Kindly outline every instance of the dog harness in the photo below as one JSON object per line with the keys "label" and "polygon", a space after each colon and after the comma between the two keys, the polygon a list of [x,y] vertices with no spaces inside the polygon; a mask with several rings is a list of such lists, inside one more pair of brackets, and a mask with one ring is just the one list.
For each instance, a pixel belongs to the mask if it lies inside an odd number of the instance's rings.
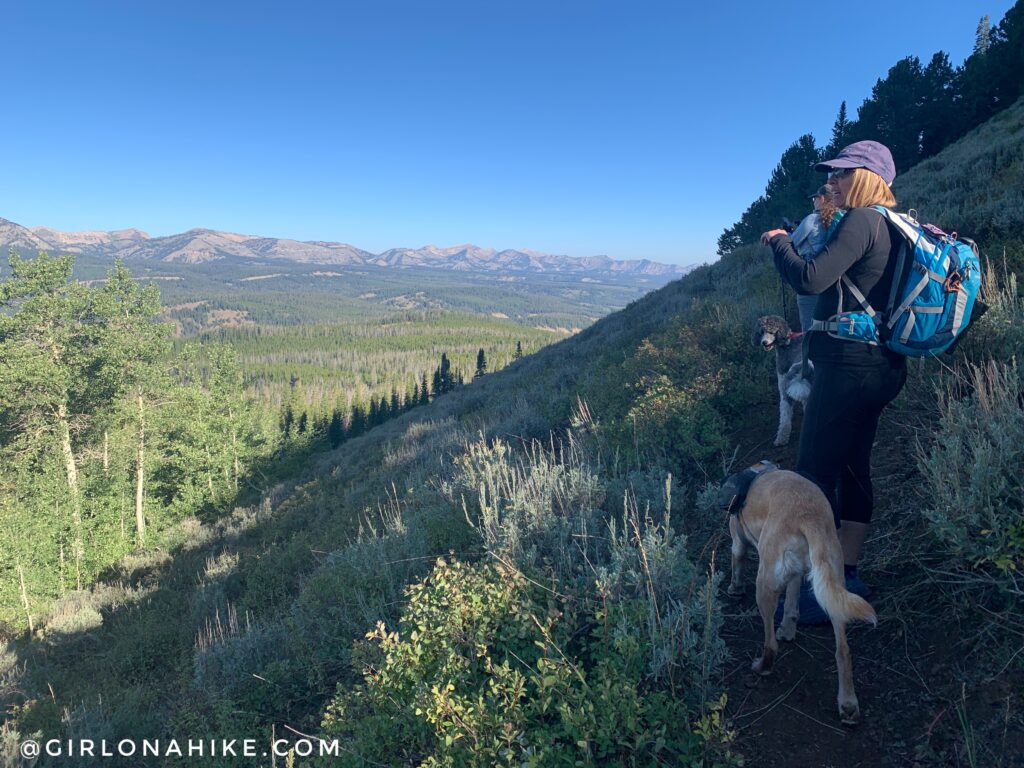
{"label": "dog harness", "polygon": [[722,483],[719,495],[719,507],[730,514],[740,514],[744,505],[750,486],[757,477],[769,471],[778,469],[777,465],[767,460],[763,460],[742,471],[729,476]]}
{"label": "dog harness", "polygon": [[729,476],[723,481],[719,495],[719,507],[732,515],[736,515],[742,534],[752,545],[756,546],[758,542],[750,533],[742,517],[742,512],[749,489],[754,480],[765,473],[778,469],[777,465],[767,460],[763,460],[742,471]]}

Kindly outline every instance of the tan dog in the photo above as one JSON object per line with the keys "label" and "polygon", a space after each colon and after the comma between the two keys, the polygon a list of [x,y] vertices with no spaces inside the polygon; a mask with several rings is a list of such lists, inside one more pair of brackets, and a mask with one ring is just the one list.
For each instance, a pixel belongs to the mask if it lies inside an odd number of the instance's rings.
{"label": "tan dog", "polygon": [[[744,592],[740,582],[744,554],[748,545],[755,545],[760,559],[756,582],[757,603],[764,623],[765,640],[762,656],[752,663],[753,672],[762,675],[769,675],[778,649],[777,640],[789,641],[795,639],[799,607],[800,582],[809,570],[815,596],[831,620],[835,632],[838,675],[838,709],[842,723],[853,724],[860,720],[859,706],[854,689],[851,659],[844,628],[850,620],[857,619],[877,623],[876,613],[864,599],[847,591],[845,585],[842,554],[830,504],[819,488],[809,480],[793,472],[775,469],[758,476],[751,485],[742,512],[728,516],[732,540],[732,576],[728,591],[732,596]],[[776,634],[774,630],[774,616],[779,597],[784,588],[786,592],[783,620]]]}

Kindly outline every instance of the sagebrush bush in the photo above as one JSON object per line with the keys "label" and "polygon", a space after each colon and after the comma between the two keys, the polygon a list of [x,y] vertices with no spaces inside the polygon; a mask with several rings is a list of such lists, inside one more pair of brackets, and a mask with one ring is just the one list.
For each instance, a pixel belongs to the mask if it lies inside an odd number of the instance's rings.
{"label": "sagebrush bush", "polygon": [[562,582],[570,583],[579,578],[583,562],[592,543],[587,534],[597,533],[605,499],[604,484],[586,456],[579,441],[570,434],[565,440],[546,447],[533,440],[521,454],[516,452],[502,440],[481,440],[467,445],[462,456],[456,459],[454,477],[443,488],[452,504],[462,506],[469,521],[478,529],[484,545],[490,552],[525,567],[535,567],[548,562]]}
{"label": "sagebrush bush", "polygon": [[981,569],[1003,575],[1007,587],[1017,582],[1019,572],[1024,572],[1024,464],[1024,377],[1015,361],[1008,364],[993,361],[983,366],[967,364],[965,375],[973,393],[961,400],[946,396],[940,401],[941,425],[932,443],[920,454],[919,465],[927,485],[927,506],[924,511],[932,533],[949,558],[952,566],[970,571]]}

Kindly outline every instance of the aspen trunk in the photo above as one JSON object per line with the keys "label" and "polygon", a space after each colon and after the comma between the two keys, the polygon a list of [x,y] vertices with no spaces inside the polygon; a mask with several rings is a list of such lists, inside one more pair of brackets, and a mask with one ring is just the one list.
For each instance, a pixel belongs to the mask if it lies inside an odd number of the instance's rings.
{"label": "aspen trunk", "polygon": [[82,589],[82,576],[81,567],[84,554],[84,548],[82,536],[82,513],[77,468],[72,448],[69,424],[68,425],[66,407],[63,403],[59,406],[57,416],[63,457],[65,462],[66,476],[71,504],[71,514],[73,526],[73,553],[75,561],[77,588]]}
{"label": "aspen trunk", "polygon": [[237,429],[233,412],[230,408],[228,412],[231,425],[231,439],[232,449],[233,471],[233,489],[237,494],[238,488],[238,483],[240,471],[240,464],[238,455],[237,440]]}
{"label": "aspen trunk", "polygon": [[145,542],[146,526],[144,506],[145,458],[145,420],[144,403],[142,393],[137,393],[137,399],[139,423],[137,457],[135,512],[136,524],[137,544],[142,547]]}
{"label": "aspen trunk", "polygon": [[30,635],[34,633],[34,628],[32,616],[25,583],[24,574],[22,567],[19,562],[17,568],[20,580],[22,602],[26,612]]}

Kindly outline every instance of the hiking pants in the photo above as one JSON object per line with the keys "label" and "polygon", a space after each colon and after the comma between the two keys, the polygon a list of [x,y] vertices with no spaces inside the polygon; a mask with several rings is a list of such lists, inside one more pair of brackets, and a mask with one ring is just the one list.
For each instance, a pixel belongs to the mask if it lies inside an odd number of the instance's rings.
{"label": "hiking pants", "polygon": [[821,362],[815,363],[812,390],[805,408],[797,469],[817,483],[831,503],[838,528],[841,520],[863,523],[870,522],[873,509],[873,494],[870,473],[870,458],[881,412],[901,391],[907,376],[905,366],[845,366]]}

